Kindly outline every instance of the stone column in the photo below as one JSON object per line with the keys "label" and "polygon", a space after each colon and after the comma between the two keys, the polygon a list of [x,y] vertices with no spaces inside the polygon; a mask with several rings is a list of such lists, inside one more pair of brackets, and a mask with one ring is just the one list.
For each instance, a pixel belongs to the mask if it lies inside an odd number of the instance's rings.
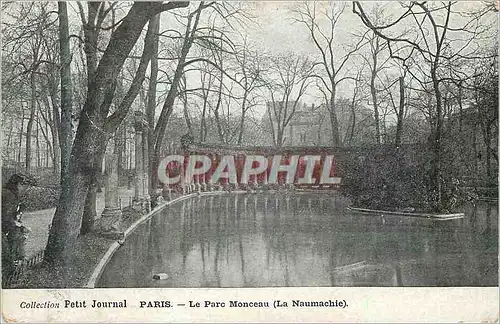
{"label": "stone column", "polygon": [[195,177],[196,181],[195,186],[198,193],[200,193],[202,190],[200,178],[201,175],[196,175]]}
{"label": "stone column", "polygon": [[202,191],[205,191],[203,192],[207,191],[206,173],[202,175]]}
{"label": "stone column", "polygon": [[105,156],[105,207],[101,215],[98,228],[102,232],[117,231],[122,220],[122,213],[119,205],[118,196],[118,160],[115,148],[115,139],[111,138],[108,143]]}
{"label": "stone column", "polygon": [[133,207],[143,212],[146,212],[150,210],[145,206],[149,205],[149,196],[147,193],[147,187],[145,187],[145,174],[144,169],[145,165],[144,146],[144,142],[143,138],[145,134],[144,130],[147,129],[147,124],[143,116],[143,113],[139,111],[135,111],[134,116],[135,142],[135,168],[136,172],[135,181],[135,193],[133,201]]}
{"label": "stone column", "polygon": [[172,199],[172,190],[168,184],[164,184],[163,187],[162,194],[165,199],[169,201]]}
{"label": "stone column", "polygon": [[148,128],[149,126],[146,120],[143,118],[142,144],[143,154],[143,178],[142,176],[143,184],[143,199],[145,206],[147,212],[151,211],[151,198],[149,194],[149,159],[148,136]]}

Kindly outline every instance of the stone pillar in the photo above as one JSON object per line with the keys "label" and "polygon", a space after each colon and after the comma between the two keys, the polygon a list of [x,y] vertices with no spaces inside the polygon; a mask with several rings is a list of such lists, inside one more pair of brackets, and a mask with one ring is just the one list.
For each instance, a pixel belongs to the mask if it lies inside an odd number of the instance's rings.
{"label": "stone pillar", "polygon": [[200,178],[201,175],[197,175],[195,176],[196,180],[195,186],[198,193],[201,193],[202,190]]}
{"label": "stone pillar", "polygon": [[119,205],[118,194],[118,160],[115,148],[115,139],[111,138],[108,143],[105,156],[105,207],[101,215],[98,227],[100,232],[106,232],[117,231],[122,220],[122,213]]}
{"label": "stone pillar", "polygon": [[202,188],[201,188],[203,192],[207,191],[206,175],[206,173],[202,174],[202,179],[201,184]]}
{"label": "stone pillar", "polygon": [[142,145],[142,127],[136,124],[135,125],[135,190],[134,201],[141,201],[143,197],[143,172],[142,173],[143,167],[143,160],[142,156],[143,152]]}
{"label": "stone pillar", "polygon": [[264,185],[264,186],[268,184],[268,173],[267,169],[266,169],[263,174],[263,180],[262,185]]}
{"label": "stone pillar", "polygon": [[143,113],[139,111],[135,111],[134,115],[135,143],[135,167],[136,171],[135,184],[135,193],[133,201],[133,207],[143,212],[149,212],[150,209],[149,194],[147,193],[148,187],[144,185],[147,184],[147,174],[145,174],[144,169],[148,167],[145,162],[147,158],[144,154],[144,139],[147,135],[147,124],[144,118]]}
{"label": "stone pillar", "polygon": [[168,184],[164,184],[162,193],[164,198],[169,201],[172,200],[172,190]]}
{"label": "stone pillar", "polygon": [[146,120],[143,118],[142,144],[143,154],[143,199],[145,206],[146,211],[149,212],[151,211],[151,197],[149,194],[149,159],[148,136],[148,128],[149,126]]}
{"label": "stone pillar", "polygon": [[[240,154],[236,154],[236,159],[235,164],[236,174],[237,174],[241,171],[242,165],[242,155]],[[236,183],[234,184],[235,190],[237,190],[239,189],[239,185],[238,178],[236,175]]]}

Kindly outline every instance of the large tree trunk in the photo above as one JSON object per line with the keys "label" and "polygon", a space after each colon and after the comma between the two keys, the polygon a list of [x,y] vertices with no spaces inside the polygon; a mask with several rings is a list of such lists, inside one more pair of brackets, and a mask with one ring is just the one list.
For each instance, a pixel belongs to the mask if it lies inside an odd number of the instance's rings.
{"label": "large tree trunk", "polygon": [[69,175],[67,173],[72,143],[72,125],[71,121],[72,109],[72,97],[71,64],[71,55],[69,41],[69,30],[68,23],[67,4],[63,1],[58,1],[59,21],[59,35],[60,55],[61,67],[60,71],[61,87],[61,122],[59,136],[59,142],[61,149],[61,179]]}
{"label": "large tree trunk", "polygon": [[89,233],[94,229],[95,221],[97,217],[96,206],[96,202],[98,185],[97,180],[93,179],[90,184],[85,201],[81,227],[80,231],[80,235],[85,235]]}
{"label": "large tree trunk", "polygon": [[85,235],[94,229],[95,221],[97,217],[97,213],[96,209],[97,203],[96,201],[97,197],[97,193],[100,188],[102,183],[99,179],[101,179],[102,171],[102,167],[107,144],[109,138],[104,138],[95,155],[96,157],[96,168],[91,179],[89,183],[89,188],[86,196],[82,218],[82,223],[80,231],[80,235]]}
{"label": "large tree trunk", "polygon": [[62,181],[62,190],[58,206],[53,219],[45,254],[45,259],[49,262],[55,262],[59,261],[64,263],[68,261],[80,230],[85,202],[92,179],[94,179],[100,167],[98,164],[101,159],[96,155],[99,151],[99,147],[98,143],[105,140],[102,131],[96,127],[88,118],[81,117],[77,133],[73,147],[68,171],[71,176],[65,177]]}
{"label": "large tree trunk", "polygon": [[106,141],[107,117],[114,93],[118,76],[128,55],[136,43],[146,22],[153,16],[164,10],[180,7],[187,6],[187,3],[135,2],[112,35],[93,76],[90,80],[85,104],[80,115],[80,120],[72,150],[68,170],[69,176],[62,180],[62,190],[58,206],[53,219],[45,254],[45,261],[51,263],[68,262],[81,227],[83,211],[90,183],[101,167],[103,147]]}
{"label": "large tree trunk", "polygon": [[156,95],[158,72],[158,50],[160,18],[161,14],[158,14],[151,19],[150,24],[154,24],[153,51],[150,64],[150,77],[147,97],[148,99],[146,113],[146,117],[149,125],[148,132],[148,158],[149,194],[151,198],[154,193],[154,190],[157,186],[155,174],[154,155],[154,128],[156,104]]}

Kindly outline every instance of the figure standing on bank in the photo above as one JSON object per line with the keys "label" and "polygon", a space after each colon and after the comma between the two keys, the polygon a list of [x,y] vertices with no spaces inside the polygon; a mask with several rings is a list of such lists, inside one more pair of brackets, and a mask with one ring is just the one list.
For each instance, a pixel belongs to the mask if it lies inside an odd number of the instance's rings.
{"label": "figure standing on bank", "polygon": [[30,185],[35,185],[35,181],[27,175],[21,173],[17,173],[9,178],[7,183],[2,189],[2,276],[5,281],[15,268],[16,263],[17,263],[25,258],[25,244],[29,229],[23,224],[21,219],[23,210],[20,198]]}

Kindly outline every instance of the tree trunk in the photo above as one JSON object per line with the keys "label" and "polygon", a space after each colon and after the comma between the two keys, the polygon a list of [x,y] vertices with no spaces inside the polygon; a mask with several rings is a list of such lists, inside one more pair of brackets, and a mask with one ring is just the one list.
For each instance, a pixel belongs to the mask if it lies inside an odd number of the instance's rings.
{"label": "tree trunk", "polygon": [[24,110],[24,106],[22,110],[21,125],[19,135],[19,141],[18,146],[19,150],[17,156],[17,158],[16,171],[19,166],[20,168],[21,159],[22,143],[23,139],[24,123],[25,115]]}
{"label": "tree trunk", "polygon": [[[13,130],[13,122],[14,118],[11,118],[10,120],[9,127],[9,131],[7,137],[7,143],[5,147],[8,153],[8,159],[10,159],[10,155],[11,151],[10,149],[12,136]],[[14,160],[15,158],[15,153],[14,155]]]}
{"label": "tree trunk", "polygon": [[486,180],[489,186],[491,182],[494,182],[492,178],[491,157],[491,147],[490,149],[491,143],[491,137],[492,139],[491,132],[491,126],[490,128],[487,124],[486,130],[486,134],[484,138],[485,143],[486,157],[485,161],[486,165],[486,175],[487,179]]}
{"label": "tree trunk", "polygon": [[33,72],[31,75],[31,103],[30,114],[29,119],[27,125],[26,142],[25,169],[28,174],[31,173],[31,145],[32,131],[33,125],[36,109],[36,92],[35,75]]}
{"label": "tree trunk", "polygon": [[379,144],[381,143],[380,128],[380,121],[378,105],[377,92],[375,85],[376,71],[376,54],[374,57],[374,67],[371,74],[370,85],[370,90],[373,103],[374,112],[374,116],[376,129],[376,143]]}
{"label": "tree trunk", "polygon": [[96,168],[90,180],[89,187],[85,201],[83,213],[82,218],[82,225],[80,230],[80,234],[84,235],[88,233],[93,230],[95,222],[97,216],[96,205],[97,193],[100,190],[102,183],[100,180],[102,176],[102,167],[108,139],[106,137],[101,143],[103,144],[98,147],[96,157]]}
{"label": "tree trunk", "polygon": [[246,92],[248,92],[245,88],[245,93],[243,97],[242,105],[242,109],[240,123],[238,139],[238,145],[241,145],[242,143],[243,136],[244,130],[244,126],[246,111],[246,104],[248,93]]}
{"label": "tree trunk", "polygon": [[93,179],[90,184],[85,201],[81,227],[80,231],[80,235],[85,235],[89,233],[94,229],[95,221],[97,217],[96,206],[97,193],[98,185],[96,179]]}
{"label": "tree trunk", "polygon": [[[48,97],[50,97],[50,103],[46,96],[44,96],[43,101],[45,103],[48,112],[47,117],[47,123],[51,131],[52,144],[53,158],[53,170],[54,174],[60,177],[61,173],[61,148],[59,144],[59,138],[60,120],[58,104],[56,99],[57,95],[57,87],[53,86],[51,82],[49,82],[48,89]],[[50,113],[53,116],[50,119]]]}
{"label": "tree trunk", "polygon": [[374,42],[375,40],[374,49],[372,46],[372,57],[373,65],[371,71],[370,86],[370,90],[373,103],[374,112],[374,116],[376,129],[376,143],[379,144],[381,143],[380,128],[380,121],[378,105],[377,91],[375,82],[377,75],[378,71],[378,67],[377,65],[378,61],[377,56],[379,52],[379,38],[375,36]]}
{"label": "tree trunk", "polygon": [[237,144],[240,145],[242,144],[244,129],[245,113],[243,110],[242,113],[240,121],[238,141]]}
{"label": "tree trunk", "polygon": [[161,14],[158,14],[151,19],[150,24],[154,24],[153,52],[150,63],[150,77],[148,91],[148,99],[146,113],[146,117],[149,125],[148,132],[148,138],[147,138],[149,150],[148,151],[148,159],[149,163],[148,167],[149,185],[149,194],[151,198],[154,193],[154,190],[157,186],[154,158],[154,130],[156,102],[156,95],[158,72],[158,50],[160,18]]}
{"label": "tree trunk", "polygon": [[219,67],[221,68],[219,77],[220,79],[219,87],[217,97],[217,101],[216,106],[214,110],[214,115],[216,123],[218,136],[221,143],[225,143],[226,141],[225,140],[224,133],[221,122],[220,113],[219,113],[222,101],[222,95],[223,79],[224,75],[223,68],[223,63],[222,56],[218,56],[220,57]]}
{"label": "tree trunk", "polygon": [[434,133],[432,137],[433,141],[431,145],[433,153],[432,173],[432,177],[433,189],[436,195],[435,206],[436,211],[440,212],[443,208],[442,191],[441,166],[442,150],[441,146],[443,118],[442,115],[442,97],[436,72],[434,68],[431,71],[431,75],[433,80],[433,84],[436,100],[436,116]]}
{"label": "tree trunk", "polygon": [[186,30],[184,41],[172,81],[170,88],[164,103],[156,126],[154,132],[154,160],[156,166],[158,163],[161,149],[168,122],[173,110],[173,106],[178,93],[179,83],[184,72],[184,67],[186,60],[186,58],[194,41],[195,35],[202,10],[203,2],[199,6],[192,28],[191,23],[192,16],[189,18]]}
{"label": "tree trunk", "polygon": [[36,145],[36,149],[37,165],[37,169],[39,170],[41,168],[42,164],[41,165],[40,146],[40,132],[39,118],[37,113],[35,114],[36,126],[35,141]]}
{"label": "tree trunk", "polygon": [[330,106],[329,113],[332,135],[332,146],[337,147],[342,147],[342,140],[341,142],[338,126],[338,121],[336,113],[335,95],[335,91],[331,94],[330,101]]}
{"label": "tree trunk", "polygon": [[351,103],[351,112],[352,116],[351,123],[351,130],[348,143],[350,144],[348,145],[352,145],[355,131],[356,122],[356,118],[355,101],[355,96],[353,96],[353,99]]}
{"label": "tree trunk", "polygon": [[99,148],[105,140],[102,132],[89,119],[84,117],[82,112],[77,133],[72,150],[68,171],[71,176],[65,177],[62,181],[62,189],[60,199],[53,219],[51,228],[45,253],[45,260],[50,263],[59,262],[65,263],[69,261],[77,237],[80,232],[84,207],[90,185],[100,169],[99,161],[102,161],[102,156],[99,158]]}
{"label": "tree trunk", "polygon": [[183,95],[184,96],[185,96],[182,101],[183,101],[183,114],[188,132],[190,135],[194,137],[194,135],[192,127],[191,119],[189,115],[188,105],[187,100],[187,96]]}
{"label": "tree trunk", "polygon": [[399,107],[397,118],[396,135],[396,137],[395,142],[396,146],[400,146],[402,142],[403,121],[404,115],[404,84],[404,78],[400,76],[399,81],[400,94]]}
{"label": "tree trunk", "polygon": [[182,2],[164,4],[160,2],[135,2],[120,24],[112,34],[95,72],[88,85],[87,98],[81,113],[79,123],[71,153],[68,169],[69,176],[63,179],[60,200],[53,218],[45,253],[45,261],[49,263],[66,263],[71,260],[71,254],[80,230],[85,202],[90,184],[101,167],[105,144],[107,135],[105,127],[118,76],[128,55],[136,43],[146,23],[153,16],[163,10],[186,6],[189,4]]}
{"label": "tree trunk", "polygon": [[206,98],[204,98],[204,99],[201,118],[200,125],[200,142],[205,142],[206,138],[206,132],[207,128],[206,121],[207,103],[208,99],[208,94]]}
{"label": "tree trunk", "polygon": [[72,92],[71,69],[71,56],[69,40],[69,32],[68,21],[67,4],[63,1],[58,1],[59,27],[59,35],[60,55],[61,67],[60,71],[61,87],[61,122],[59,136],[59,142],[61,149],[61,180],[68,175],[68,165],[71,151],[72,139],[73,136],[72,131],[71,114],[72,116]]}

